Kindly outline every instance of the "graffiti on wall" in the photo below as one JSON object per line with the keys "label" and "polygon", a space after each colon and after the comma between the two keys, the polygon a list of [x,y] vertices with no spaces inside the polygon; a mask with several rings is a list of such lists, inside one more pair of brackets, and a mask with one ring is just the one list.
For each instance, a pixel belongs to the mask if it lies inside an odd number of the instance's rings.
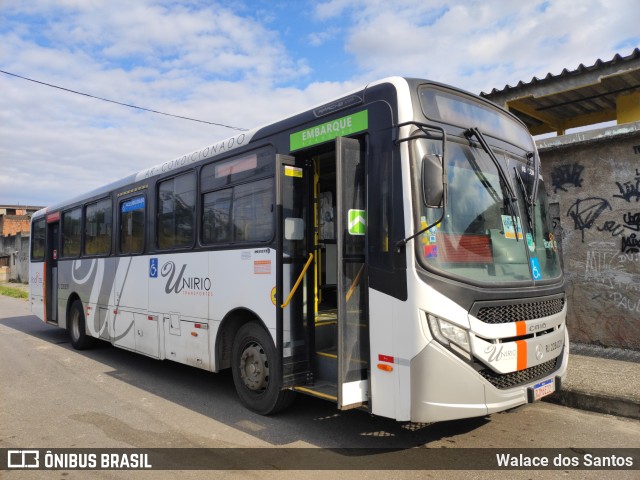
{"label": "graffiti on wall", "polygon": [[[620,253],[640,253],[640,211],[627,210],[619,220],[603,220],[598,226],[596,223],[604,212],[614,210],[610,202],[602,197],[589,197],[584,199],[578,198],[567,211],[566,215],[574,221],[574,230],[580,230],[583,244],[585,240],[585,230],[589,230],[595,226],[597,231],[607,233],[614,237],[620,237]],[[614,181],[618,191],[612,195],[612,199],[621,199],[628,203],[640,201],[640,172],[637,168],[632,180],[628,180],[624,182]],[[629,231],[638,233],[630,233]]]}
{"label": "graffiti on wall", "polygon": [[623,199],[627,202],[631,202],[633,198],[637,203],[640,199],[640,172],[636,169],[635,175],[632,179],[628,180],[623,183],[615,182],[619,190],[619,194],[614,194],[613,197]]}
{"label": "graffiti on wall", "polygon": [[584,243],[584,238],[585,230],[591,229],[602,213],[607,209],[611,210],[612,208],[608,201],[600,197],[591,197],[584,199],[577,199],[571,206],[567,212],[567,214],[574,222],[574,230],[580,230],[582,235],[582,243]]}
{"label": "graffiti on wall", "polygon": [[632,253],[618,253],[615,249],[616,244],[612,242],[590,242],[588,246],[584,268],[584,279],[590,283],[601,285],[601,289],[590,298],[594,300],[605,300],[610,302],[616,307],[624,311],[640,312],[640,299],[638,295],[640,291],[640,285],[637,280],[637,276],[629,272],[630,269],[636,269],[640,264],[640,252]]}
{"label": "graffiti on wall", "polygon": [[[640,316],[640,168],[627,167],[632,160],[627,155],[626,160],[617,160],[612,175],[606,175],[606,171],[591,172],[590,167],[586,169],[576,162],[556,166],[551,173],[554,191],[563,196],[569,208],[559,214],[569,219],[577,235],[564,246],[572,253],[565,261],[567,277],[573,280],[576,303],[573,307],[580,319],[574,328],[577,336],[584,341],[604,342],[609,345],[636,348],[638,344],[637,327]],[[631,147],[634,155],[640,155],[640,145]],[[600,318],[600,322],[592,323],[594,314]],[[581,241],[582,251],[578,250]]]}
{"label": "graffiti on wall", "polygon": [[565,192],[569,191],[564,186],[582,187],[583,180],[581,176],[584,169],[584,167],[576,162],[570,165],[559,165],[554,168],[551,173],[552,186],[554,187],[554,193],[557,193],[558,189],[559,189]]}

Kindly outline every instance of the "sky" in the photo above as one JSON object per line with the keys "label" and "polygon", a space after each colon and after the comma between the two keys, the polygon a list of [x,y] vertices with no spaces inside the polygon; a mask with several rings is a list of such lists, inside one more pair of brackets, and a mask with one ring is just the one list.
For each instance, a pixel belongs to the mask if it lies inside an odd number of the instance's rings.
{"label": "sky", "polygon": [[[526,2],[506,0],[331,0],[325,1],[251,0],[0,0],[0,70],[82,93],[166,113],[239,128],[250,129],[295,114],[378,79],[394,75],[418,77],[451,84],[477,94],[583,65],[593,65],[597,59],[610,60],[615,54],[628,55],[640,45],[637,0],[530,0]],[[43,205],[54,204],[236,134],[238,130],[153,113],[98,100],[0,73],[0,204]]]}

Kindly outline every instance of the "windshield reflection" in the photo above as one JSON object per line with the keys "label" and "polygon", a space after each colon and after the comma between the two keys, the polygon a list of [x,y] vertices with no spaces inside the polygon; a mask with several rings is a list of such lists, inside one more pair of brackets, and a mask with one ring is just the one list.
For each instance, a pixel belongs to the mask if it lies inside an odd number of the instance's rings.
{"label": "windshield reflection", "polygon": [[[448,142],[446,160],[448,168],[448,200],[442,221],[428,231],[416,238],[419,262],[426,268],[444,273],[448,276],[461,277],[473,283],[495,283],[540,281],[559,277],[561,273],[557,250],[550,223],[544,185],[540,184],[535,205],[531,202],[531,221],[528,220],[527,204],[520,187],[516,187],[518,180],[513,168],[522,164],[514,158],[508,159],[501,155],[497,156],[499,162],[492,161],[484,150],[460,143]],[[423,228],[439,219],[443,209],[425,207],[419,200],[418,205],[418,228]],[[414,159],[414,171],[420,179],[421,162]],[[515,192],[517,202],[511,203],[507,191]],[[433,150],[435,145],[423,146],[420,151]],[[498,165],[504,165],[503,175],[498,170]],[[417,181],[414,188],[420,188]],[[512,182],[508,187],[505,182]]]}

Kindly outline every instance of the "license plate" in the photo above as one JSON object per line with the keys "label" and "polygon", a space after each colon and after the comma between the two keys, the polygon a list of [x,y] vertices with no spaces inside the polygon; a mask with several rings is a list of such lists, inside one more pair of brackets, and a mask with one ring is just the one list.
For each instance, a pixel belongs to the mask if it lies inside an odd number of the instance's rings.
{"label": "license plate", "polygon": [[555,383],[553,377],[540,383],[534,385],[534,402],[554,392],[555,390]]}

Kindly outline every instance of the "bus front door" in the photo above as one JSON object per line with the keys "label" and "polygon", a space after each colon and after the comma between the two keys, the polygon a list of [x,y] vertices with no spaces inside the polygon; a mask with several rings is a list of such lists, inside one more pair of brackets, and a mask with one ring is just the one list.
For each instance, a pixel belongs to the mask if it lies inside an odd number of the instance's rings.
{"label": "bus front door", "polygon": [[364,153],[359,140],[340,137],[336,139],[336,185],[337,189],[336,222],[337,255],[338,359],[338,408],[345,409],[359,407],[368,401],[368,390],[369,339],[367,297],[368,287],[365,255],[367,216],[365,187],[366,183]]}
{"label": "bus front door", "polygon": [[311,381],[311,347],[314,343],[313,318],[313,256],[312,251],[313,223],[309,220],[311,213],[311,193],[313,174],[308,161],[287,156],[277,155],[276,168],[277,267],[276,278],[276,345],[282,368],[282,387],[291,387],[305,385]]}

